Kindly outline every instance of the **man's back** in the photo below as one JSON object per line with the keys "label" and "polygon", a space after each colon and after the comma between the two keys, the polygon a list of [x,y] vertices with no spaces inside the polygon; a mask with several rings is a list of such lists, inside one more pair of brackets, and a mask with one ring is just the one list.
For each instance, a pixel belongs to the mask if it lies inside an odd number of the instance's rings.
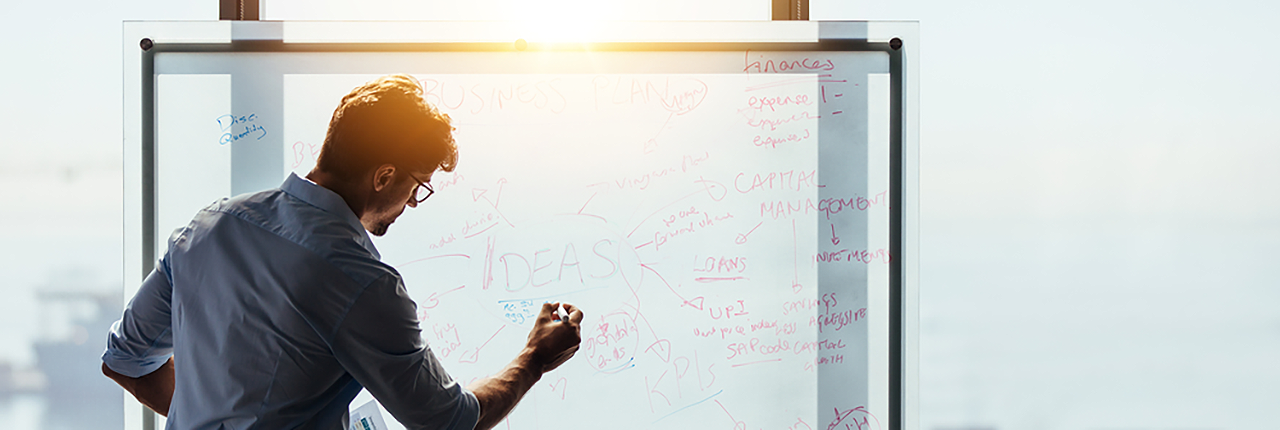
{"label": "man's back", "polygon": [[[175,232],[160,267],[150,276],[113,333],[105,360],[111,368],[139,366],[133,373],[149,373],[156,356],[166,348],[173,348],[176,382],[169,419],[170,428],[197,429],[240,428],[342,428],[349,403],[365,384],[405,424],[419,423],[428,428],[472,428],[478,408],[475,397],[450,380],[421,339],[413,308],[395,271],[384,264],[356,218],[338,195],[292,175],[280,189],[222,200],[201,211],[188,226]],[[167,306],[171,314],[168,322],[157,318]]]}

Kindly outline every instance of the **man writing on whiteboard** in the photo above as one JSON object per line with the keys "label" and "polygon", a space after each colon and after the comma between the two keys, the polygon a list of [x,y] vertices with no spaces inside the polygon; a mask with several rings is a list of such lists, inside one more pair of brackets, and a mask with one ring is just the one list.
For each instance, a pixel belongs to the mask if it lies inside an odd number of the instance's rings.
{"label": "man writing on whiteboard", "polygon": [[449,117],[423,101],[419,85],[407,75],[390,75],[368,83],[346,95],[334,113],[316,166],[304,179],[291,174],[279,188],[217,201],[171,235],[166,252],[111,330],[102,371],[150,408],[168,417],[168,429],[343,429],[351,400],[365,388],[397,419],[410,429],[488,429],[503,418],[542,375],[568,360],[579,347],[582,312],[565,303],[566,316],[556,315],[559,304],[545,304],[519,356],[498,373],[463,388],[447,374],[422,338],[414,303],[409,299],[399,273],[382,261],[367,233],[381,236],[407,207],[418,207],[433,193],[429,182],[435,170],[453,171],[458,158]]}

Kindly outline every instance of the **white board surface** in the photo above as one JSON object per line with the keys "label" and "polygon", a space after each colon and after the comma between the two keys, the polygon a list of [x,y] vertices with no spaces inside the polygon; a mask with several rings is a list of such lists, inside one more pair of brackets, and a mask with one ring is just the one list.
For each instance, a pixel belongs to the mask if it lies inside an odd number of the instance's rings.
{"label": "white board surface", "polygon": [[[182,172],[168,163],[202,163],[177,153],[215,151],[204,146],[240,146],[276,161],[270,172],[230,157],[232,188],[277,186],[290,171],[303,175],[314,165],[332,111],[349,89],[384,73],[410,73],[423,84],[427,99],[453,118],[461,156],[457,171],[433,176],[434,197],[404,214],[376,244],[385,262],[398,269],[418,307],[425,340],[455,378],[466,383],[500,370],[521,347],[541,302],[565,300],[585,310],[582,348],[574,359],[544,377],[500,428],[694,428],[759,429],[882,428],[885,400],[887,229],[887,55],[876,53],[713,51],[709,52],[513,53],[176,53],[157,56],[158,76],[186,76],[209,69],[232,75],[229,93],[199,97],[165,97],[176,85],[158,87],[160,97],[243,119],[249,138],[223,143],[221,128],[178,145],[162,139],[159,184],[178,180]],[[161,196],[157,204],[165,213],[187,211],[191,194],[178,201]],[[206,202],[224,196],[225,188],[198,190]],[[158,130],[180,127],[160,113]],[[275,90],[241,90],[246,80]]]}

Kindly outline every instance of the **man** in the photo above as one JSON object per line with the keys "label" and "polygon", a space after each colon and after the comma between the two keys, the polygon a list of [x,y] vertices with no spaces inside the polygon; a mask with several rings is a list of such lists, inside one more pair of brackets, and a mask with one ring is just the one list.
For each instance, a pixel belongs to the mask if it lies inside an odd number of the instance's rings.
{"label": "man", "polygon": [[436,170],[452,171],[458,159],[449,118],[422,100],[420,87],[409,76],[391,75],[369,82],[345,96],[333,116],[315,169],[303,179],[291,174],[280,188],[218,201],[198,213],[188,225],[175,231],[165,254],[111,330],[102,371],[152,409],[168,417],[168,429],[343,429],[350,402],[362,388],[369,390],[402,424],[411,429],[489,429],[499,422],[542,375],[568,360],[578,350],[582,312],[566,303],[567,319],[553,315],[559,304],[544,304],[522,352],[503,370],[464,389],[448,375],[422,339],[414,307],[396,270],[384,264],[366,232],[381,236],[407,207],[416,207],[433,193],[428,181]]}

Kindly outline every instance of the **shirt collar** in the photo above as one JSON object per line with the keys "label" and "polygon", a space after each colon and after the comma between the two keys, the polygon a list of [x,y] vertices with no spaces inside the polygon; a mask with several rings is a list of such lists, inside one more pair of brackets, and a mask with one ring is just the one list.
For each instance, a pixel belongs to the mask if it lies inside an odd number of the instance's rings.
{"label": "shirt collar", "polygon": [[342,219],[360,233],[355,239],[377,259],[382,259],[364,227],[358,218],[343,199],[336,193],[309,180],[301,178],[291,172],[280,187],[282,191],[309,204],[334,215]]}

